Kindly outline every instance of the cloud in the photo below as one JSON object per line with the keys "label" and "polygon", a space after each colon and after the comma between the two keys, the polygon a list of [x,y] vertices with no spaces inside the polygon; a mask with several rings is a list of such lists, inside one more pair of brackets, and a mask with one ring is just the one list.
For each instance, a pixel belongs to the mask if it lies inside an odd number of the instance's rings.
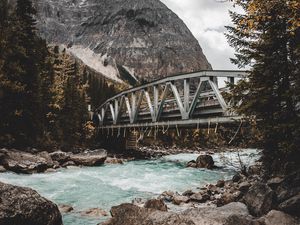
{"label": "cloud", "polygon": [[237,69],[237,67],[231,63],[229,58],[233,57],[235,51],[229,45],[224,35],[225,30],[224,26],[231,25],[231,20],[228,11],[233,9],[232,3],[226,2],[220,3],[222,2],[215,0],[161,0],[164,4],[179,16],[185,23],[200,43],[204,53],[212,65],[214,69]]}

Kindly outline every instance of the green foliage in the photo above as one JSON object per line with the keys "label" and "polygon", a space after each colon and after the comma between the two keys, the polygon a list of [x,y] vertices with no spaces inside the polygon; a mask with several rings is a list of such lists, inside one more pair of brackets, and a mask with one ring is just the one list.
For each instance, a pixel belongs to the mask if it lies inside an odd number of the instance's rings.
{"label": "green foliage", "polygon": [[250,121],[257,121],[259,129],[263,135],[265,164],[268,170],[282,172],[288,164],[300,165],[300,109],[299,105],[300,101],[299,63],[300,59],[300,24],[294,21],[299,21],[300,15],[300,11],[295,9],[292,3],[297,1],[287,1],[277,0],[271,1],[250,0],[236,1],[235,3],[240,6],[245,10],[245,14],[238,14],[231,11],[231,16],[234,26],[232,27],[227,27],[228,31],[227,35],[229,42],[236,50],[236,58],[231,60],[240,67],[251,66],[249,78],[232,87],[232,96],[235,101],[235,109],[236,111],[249,117]]}

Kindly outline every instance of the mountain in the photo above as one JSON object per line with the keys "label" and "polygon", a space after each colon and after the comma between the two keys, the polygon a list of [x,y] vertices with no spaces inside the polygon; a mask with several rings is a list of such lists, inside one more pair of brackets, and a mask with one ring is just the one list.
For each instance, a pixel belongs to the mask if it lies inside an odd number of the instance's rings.
{"label": "mountain", "polygon": [[133,83],[137,80],[141,81],[157,79],[169,75],[189,72],[207,69],[212,69],[203,52],[199,44],[187,27],[179,17],[158,0],[47,0],[33,0],[38,12],[37,18],[38,22],[37,26],[40,33],[49,43],[67,46],[70,52],[84,63],[94,70],[113,80],[118,81],[126,80]]}

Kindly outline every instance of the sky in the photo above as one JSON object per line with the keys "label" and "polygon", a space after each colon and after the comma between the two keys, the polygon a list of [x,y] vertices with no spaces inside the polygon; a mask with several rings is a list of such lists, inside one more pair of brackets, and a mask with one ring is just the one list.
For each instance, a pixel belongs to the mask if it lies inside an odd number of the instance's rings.
{"label": "sky", "polygon": [[232,24],[229,15],[228,10],[233,9],[232,4],[228,2],[220,2],[220,0],[160,0],[166,5],[182,19],[199,42],[208,60],[212,65],[213,69],[237,69],[237,67],[230,62],[230,58],[234,56],[234,49],[230,47],[224,34],[226,30],[224,26]]}

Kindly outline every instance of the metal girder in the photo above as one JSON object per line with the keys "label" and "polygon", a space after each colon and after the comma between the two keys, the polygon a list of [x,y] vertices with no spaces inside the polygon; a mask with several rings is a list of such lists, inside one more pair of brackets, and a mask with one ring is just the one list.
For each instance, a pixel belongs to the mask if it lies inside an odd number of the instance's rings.
{"label": "metal girder", "polygon": [[242,116],[224,116],[222,117],[201,118],[199,119],[180,120],[166,121],[157,122],[145,123],[128,124],[112,125],[107,125],[102,127],[102,128],[107,129],[130,128],[149,127],[161,127],[165,126],[176,127],[176,126],[181,127],[193,125],[203,125],[212,124],[210,125],[217,124],[227,124],[239,122],[244,119],[243,118]]}
{"label": "metal girder", "polygon": [[[208,117],[218,115],[228,116],[228,105],[222,96],[221,91],[229,91],[225,88],[219,89],[217,83],[217,77],[226,77],[230,83],[234,83],[235,78],[241,78],[246,77],[247,72],[243,71],[201,71],[195,73],[185,74],[164,78],[141,86],[124,91],[109,99],[96,110],[100,126],[105,126],[112,124],[116,126],[122,123],[122,127],[126,124],[134,125],[145,121],[153,123],[163,123],[163,120],[170,118],[179,124],[204,116]],[[193,78],[199,78],[199,83],[195,93],[191,92],[190,85]],[[176,87],[175,82],[181,84]],[[144,108],[144,102],[148,106]],[[143,102],[143,108],[141,106]]]}
{"label": "metal girder", "polygon": [[169,82],[180,80],[196,78],[201,78],[214,77],[218,78],[219,77],[231,78],[229,77],[238,78],[246,78],[248,74],[248,71],[241,71],[221,70],[209,70],[207,71],[202,71],[191,73],[183,74],[172,76],[171,76],[157,80],[150,83],[129,89],[125,91],[121,92],[112,98],[109,99],[98,108],[99,109],[100,108],[108,102],[115,98],[122,96],[135,91],[138,91],[152,87],[155,85],[163,84]]}
{"label": "metal girder", "polygon": [[177,88],[174,83],[170,83],[171,88],[174,95],[175,99],[177,103],[178,108],[180,111],[182,118],[183,119],[188,119],[188,116],[186,112],[182,101]]}
{"label": "metal girder", "polygon": [[215,83],[210,80],[208,81],[217,98],[219,102],[219,103],[224,111],[224,113],[226,113],[228,109],[228,107],[224,99]]}
{"label": "metal girder", "polygon": [[164,90],[161,97],[161,102],[160,102],[158,110],[156,116],[156,120],[154,121],[159,121],[161,114],[162,113],[166,98],[169,92],[169,86],[168,82],[165,86]]}
{"label": "metal girder", "polygon": [[148,91],[144,91],[146,99],[150,112],[152,119],[153,122],[155,122],[156,118],[155,112],[153,107],[152,104],[150,96]]}
{"label": "metal girder", "polygon": [[189,109],[188,112],[189,117],[191,117],[193,113],[198,102],[199,97],[204,88],[204,82],[206,81],[201,81],[200,79],[200,81],[195,94],[193,100]]}

